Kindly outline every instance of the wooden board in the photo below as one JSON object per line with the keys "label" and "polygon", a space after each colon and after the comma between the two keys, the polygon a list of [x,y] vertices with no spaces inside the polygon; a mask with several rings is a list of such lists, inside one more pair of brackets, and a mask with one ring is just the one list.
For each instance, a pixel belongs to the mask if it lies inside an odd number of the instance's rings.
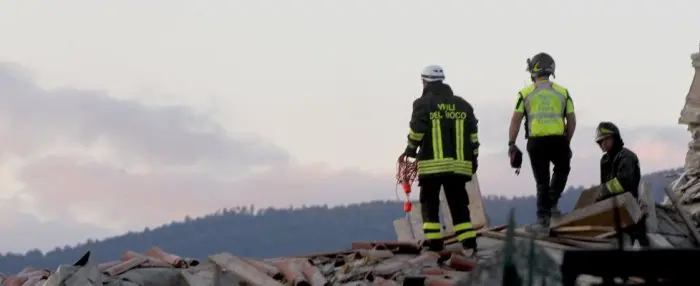
{"label": "wooden board", "polygon": [[[483,199],[481,193],[477,175],[474,175],[471,181],[466,184],[466,187],[470,202],[469,207],[472,223],[475,229],[488,228],[488,224],[485,211],[483,205]],[[444,190],[440,191],[441,214],[444,224],[445,232],[450,233],[454,232],[453,223],[447,202],[444,194]]]}
{"label": "wooden board", "polygon": [[573,211],[560,219],[557,223],[551,226],[552,230],[565,226],[614,226],[614,216],[613,209],[618,208],[620,211],[621,226],[626,227],[637,223],[641,217],[641,210],[635,198],[629,193],[624,193]]}
{"label": "wooden board", "polygon": [[589,188],[582,191],[574,207],[574,210],[578,209],[594,204],[600,192],[600,186],[595,186],[590,188]]}
{"label": "wooden board", "polygon": [[[476,230],[489,228],[483,204],[483,199],[481,195],[480,187],[476,174],[466,185],[467,192],[470,200],[469,208],[473,226]],[[415,238],[420,240],[424,238],[422,227],[421,207],[419,202],[414,201],[410,215],[410,223],[405,218],[394,221],[395,230],[399,239],[409,237],[413,239],[409,233],[407,236],[404,230],[410,231],[409,223],[412,225]],[[441,197],[441,218],[443,222],[443,229],[442,231],[444,235],[454,233],[453,223],[447,202],[444,196],[444,192],[441,190],[440,199]],[[405,222],[398,222],[400,220]]]}
{"label": "wooden board", "polygon": [[409,223],[406,219],[398,219],[393,221],[394,228],[397,235],[397,240],[400,241],[410,241],[414,240]]}
{"label": "wooden board", "polygon": [[654,233],[658,231],[658,222],[656,214],[656,209],[655,207],[656,203],[653,199],[651,192],[651,187],[649,183],[643,180],[640,184],[639,192],[640,208],[643,214],[646,214],[646,220],[645,222],[648,232]]}
{"label": "wooden board", "polygon": [[552,231],[556,233],[560,234],[580,236],[589,237],[595,237],[602,234],[614,231],[614,227],[610,226],[593,226],[587,225],[589,226],[562,226]]}

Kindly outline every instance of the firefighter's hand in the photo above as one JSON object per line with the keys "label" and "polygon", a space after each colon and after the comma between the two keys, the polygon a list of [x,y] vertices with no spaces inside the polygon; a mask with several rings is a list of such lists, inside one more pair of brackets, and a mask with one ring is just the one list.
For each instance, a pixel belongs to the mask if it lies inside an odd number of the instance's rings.
{"label": "firefighter's hand", "polygon": [[508,152],[509,154],[513,154],[521,151],[519,149],[515,143],[509,143],[509,148]]}
{"label": "firefighter's hand", "polygon": [[596,202],[604,200],[612,196],[613,195],[608,189],[605,185],[601,185],[597,188],[599,188],[598,196],[597,197]]}
{"label": "firefighter's hand", "polygon": [[417,148],[415,147],[407,146],[404,152],[405,157],[416,158],[417,154]]}

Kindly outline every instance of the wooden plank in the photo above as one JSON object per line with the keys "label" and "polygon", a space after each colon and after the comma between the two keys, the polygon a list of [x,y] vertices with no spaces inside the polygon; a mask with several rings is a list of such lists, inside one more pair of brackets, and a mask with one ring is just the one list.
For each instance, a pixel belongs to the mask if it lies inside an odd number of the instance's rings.
{"label": "wooden plank", "polygon": [[614,231],[614,227],[604,226],[564,226],[559,228],[552,230],[552,233],[558,234],[570,234],[585,237],[595,237],[602,234]]}
{"label": "wooden plank", "polygon": [[607,238],[603,238],[584,236],[577,235],[563,234],[557,234],[556,237],[560,238],[576,240],[591,242],[598,243],[611,243],[612,241],[611,239]]}
{"label": "wooden plank", "polygon": [[[469,207],[472,223],[475,229],[488,228],[488,223],[483,205],[483,197],[482,197],[477,175],[473,175],[471,182],[466,183],[465,189],[466,188],[469,200]],[[445,233],[454,233],[453,222],[444,192],[444,190],[441,190],[440,195],[441,207],[440,207]]]}
{"label": "wooden plank", "polygon": [[472,177],[472,181],[468,182],[466,186],[470,202],[469,206],[472,223],[475,229],[483,228],[487,228],[489,227],[484,206],[483,199],[477,174]]}
{"label": "wooden plank", "polygon": [[408,222],[405,218],[401,218],[403,219],[398,219],[393,221],[393,224],[397,238],[398,241],[410,241],[414,240],[409,223]]}
{"label": "wooden plank", "polygon": [[408,222],[412,230],[414,239],[419,240],[424,240],[425,238],[422,227],[422,223],[421,206],[419,202],[412,202],[413,204],[411,211],[408,216],[409,218]]}
{"label": "wooden plank", "polygon": [[216,264],[218,266],[243,280],[243,281],[253,285],[268,286],[284,286],[280,282],[257,270],[257,269],[240,258],[229,253],[220,253],[210,256],[209,255],[209,260]]}
{"label": "wooden plank", "polygon": [[573,211],[559,220],[556,224],[552,225],[551,229],[557,229],[564,226],[614,226],[614,209],[619,209],[621,227],[628,227],[638,222],[641,217],[641,211],[635,198],[629,193],[624,193]]}
{"label": "wooden plank", "polygon": [[612,232],[608,232],[595,236],[595,238],[602,238],[600,239],[606,238],[610,238],[614,237],[617,233],[616,231],[610,231]]}
{"label": "wooden plank", "polygon": [[[579,241],[562,237],[553,237],[544,235],[536,237],[537,240],[543,241],[576,247],[578,248],[591,249],[604,249],[609,247],[607,246],[601,246],[602,243],[599,241]],[[519,237],[529,238],[533,235],[527,231],[524,231],[516,229],[514,234]],[[606,244],[610,241],[601,241]]]}
{"label": "wooden plank", "polygon": [[651,187],[649,182],[643,181],[640,185],[639,194],[640,206],[642,213],[646,215],[645,224],[648,232],[658,232],[658,220],[656,214],[656,203],[653,199],[651,192]]}
{"label": "wooden plank", "polygon": [[559,228],[558,227],[555,231],[559,233],[574,233],[579,232],[596,231],[600,231],[607,232],[614,231],[614,227],[606,226],[597,226],[587,225],[585,226],[563,226]]}
{"label": "wooden plank", "polygon": [[589,242],[577,240],[558,237],[549,237],[545,239],[548,241],[559,244],[572,246],[585,249],[611,249],[614,245],[608,242],[603,243],[595,242]]}
{"label": "wooden plank", "polygon": [[[551,248],[561,250],[574,250],[579,248],[545,241],[535,239],[534,243],[543,247]],[[499,239],[505,239],[505,233],[499,232],[489,231],[485,231],[480,234],[485,237]],[[529,239],[529,236],[521,237],[524,235],[516,233],[516,239]]]}
{"label": "wooden plank", "polygon": [[582,191],[579,197],[579,198],[576,202],[574,208],[574,210],[580,209],[593,204],[595,203],[598,196],[600,192],[600,188],[599,186],[595,186],[590,188],[589,188]]}

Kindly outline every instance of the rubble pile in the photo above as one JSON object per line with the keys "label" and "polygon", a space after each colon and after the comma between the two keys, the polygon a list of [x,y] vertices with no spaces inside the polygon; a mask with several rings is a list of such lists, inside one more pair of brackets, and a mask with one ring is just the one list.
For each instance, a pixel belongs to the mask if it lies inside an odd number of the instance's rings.
{"label": "rubble pile", "polygon": [[238,285],[242,283],[255,285],[404,285],[400,283],[421,281],[421,285],[452,285],[476,264],[476,259],[467,258],[455,253],[446,261],[438,263],[439,255],[431,253],[421,253],[418,243],[386,241],[388,242],[354,242],[351,250],[313,255],[306,257],[293,257],[258,260],[236,256],[229,253],[221,253],[210,256],[206,262],[199,262],[195,260],[183,260],[176,256],[162,252],[141,254],[127,252],[121,260],[98,264],[89,263],[89,253],[72,266],[60,266],[56,272],[28,268],[14,276],[0,276],[0,285],[6,286],[51,285],[124,285]]}
{"label": "rubble pile", "polygon": [[[691,55],[692,64],[695,70],[695,74],[688,93],[678,121],[679,124],[686,125],[691,134],[692,139],[689,144],[689,148],[686,157],[684,168],[684,172],[678,179],[676,187],[672,189],[679,202],[690,214],[696,221],[700,221],[700,51]],[[667,199],[664,203],[671,206],[671,201]]]}
{"label": "rubble pile", "polygon": [[[432,253],[421,253],[418,243],[390,241],[378,242],[353,242],[351,249],[339,252],[318,254],[302,257],[290,257],[259,260],[236,256],[229,253],[221,253],[210,256],[206,261],[189,260],[167,253],[155,247],[143,254],[128,252],[118,261],[96,264],[89,261],[89,252],[75,264],[60,266],[56,272],[28,268],[20,273],[10,276],[0,275],[0,285],[9,286],[50,285],[190,285],[194,286],[209,285],[398,285],[411,282],[428,283],[425,285],[453,285],[477,264],[476,258],[468,258],[455,253],[446,261],[438,263],[439,255]],[[451,243],[445,252],[458,249]]]}
{"label": "rubble pile", "polygon": [[[560,281],[559,272],[550,270],[560,268],[564,251],[580,249],[612,249],[618,246],[612,212],[618,211],[621,227],[643,222],[647,225],[652,248],[672,248],[697,247],[698,241],[694,240],[681,215],[674,209],[658,204],[645,205],[644,199],[640,205],[628,193],[599,202],[579,202],[576,208],[553,223],[550,235],[536,237],[520,228],[501,226],[489,228],[483,227],[478,230],[478,250],[474,256],[464,257],[454,235],[445,235],[446,250],[441,255],[421,251],[421,240],[397,241],[355,241],[349,249],[336,252],[266,259],[253,259],[228,253],[214,254],[203,260],[185,259],[154,247],[142,254],[128,251],[117,261],[102,263],[90,261],[90,251],[72,265],[60,265],[56,271],[28,268],[16,275],[0,275],[0,286],[114,285],[121,286],[151,285],[155,286],[178,285],[186,286],[225,285],[472,285],[499,285],[502,278],[502,261],[506,255],[514,260],[522,277],[526,276],[530,264],[537,278],[547,280],[548,285],[559,285],[551,281]],[[623,240],[626,248],[635,248],[639,245],[628,238]],[[642,187],[643,198],[648,196],[648,191]],[[586,201],[585,191],[579,201]]]}

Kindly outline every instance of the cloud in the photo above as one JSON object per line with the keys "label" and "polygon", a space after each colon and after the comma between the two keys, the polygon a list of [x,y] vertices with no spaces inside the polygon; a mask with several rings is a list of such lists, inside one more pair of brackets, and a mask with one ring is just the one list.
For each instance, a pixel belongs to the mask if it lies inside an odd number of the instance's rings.
{"label": "cloud", "polygon": [[115,227],[136,227],[144,225],[154,226],[189,215],[197,216],[207,214],[219,208],[253,204],[259,206],[287,207],[293,205],[328,203],[333,204],[363,201],[377,198],[376,194],[383,189],[387,195],[392,193],[393,183],[390,177],[368,174],[349,170],[333,171],[322,165],[298,166],[292,167],[280,166],[236,182],[219,181],[196,174],[176,174],[170,173],[130,174],[109,166],[96,163],[78,164],[69,158],[54,157],[43,160],[27,167],[22,174],[21,179],[34,196],[34,203],[44,211],[60,217],[72,217],[89,216],[91,223],[101,223]]}
{"label": "cloud", "polygon": [[[168,220],[213,206],[215,194],[208,196],[209,192],[229,188],[223,181],[236,181],[261,169],[287,166],[291,158],[286,151],[255,135],[232,134],[205,115],[183,106],[148,106],[135,101],[120,100],[100,91],[71,89],[45,90],[38,86],[30,73],[22,67],[14,64],[0,63],[0,140],[3,144],[0,150],[0,203],[6,206],[0,224],[5,233],[26,234],[29,230],[50,233],[62,227],[68,227],[74,235],[64,236],[74,240],[77,234],[105,235],[114,233],[116,225],[135,226],[124,221],[136,222],[146,219],[143,223]],[[0,241],[0,247],[25,245],[28,240]],[[48,236],[34,235],[37,239],[50,239],[54,243],[60,243],[61,236]],[[179,214],[162,210],[164,205],[171,205],[180,210]]]}
{"label": "cloud", "polygon": [[[4,232],[27,238],[0,240],[0,249],[21,250],[36,247],[46,250],[58,245],[72,244],[88,238],[99,238],[181,219],[186,215],[199,216],[221,208],[253,204],[257,207],[320,204],[333,205],[396,197],[392,169],[382,173],[371,173],[357,169],[335,169],[323,164],[300,165],[291,163],[290,154],[264,139],[229,132],[204,115],[182,106],[148,106],[135,101],[118,100],[103,92],[72,89],[53,91],[39,88],[30,75],[20,67],[0,63],[0,140],[5,143],[0,151],[0,224]],[[511,173],[505,152],[505,128],[508,120],[495,115],[504,114],[499,108],[482,107],[481,135],[489,152],[482,155],[479,174],[485,194],[527,195],[535,192],[528,166],[518,178]],[[627,144],[639,154],[645,172],[682,165],[689,135],[680,127],[621,127]],[[593,134],[592,126],[579,129],[573,148],[575,156],[570,184],[592,184],[597,180],[600,152],[587,136]]]}
{"label": "cloud", "polygon": [[70,89],[51,91],[44,90],[37,86],[27,72],[14,65],[0,63],[0,121],[2,125],[1,140],[10,143],[3,146],[4,150],[25,157],[35,155],[51,145],[63,141],[88,147],[99,142],[119,151],[119,160],[128,163],[146,163],[150,165],[173,166],[188,166],[196,164],[209,164],[234,171],[240,171],[252,166],[263,166],[288,162],[290,156],[284,151],[262,140],[255,138],[232,138],[222,127],[201,114],[197,114],[185,107],[169,106],[156,107],[110,97],[105,92]]}

